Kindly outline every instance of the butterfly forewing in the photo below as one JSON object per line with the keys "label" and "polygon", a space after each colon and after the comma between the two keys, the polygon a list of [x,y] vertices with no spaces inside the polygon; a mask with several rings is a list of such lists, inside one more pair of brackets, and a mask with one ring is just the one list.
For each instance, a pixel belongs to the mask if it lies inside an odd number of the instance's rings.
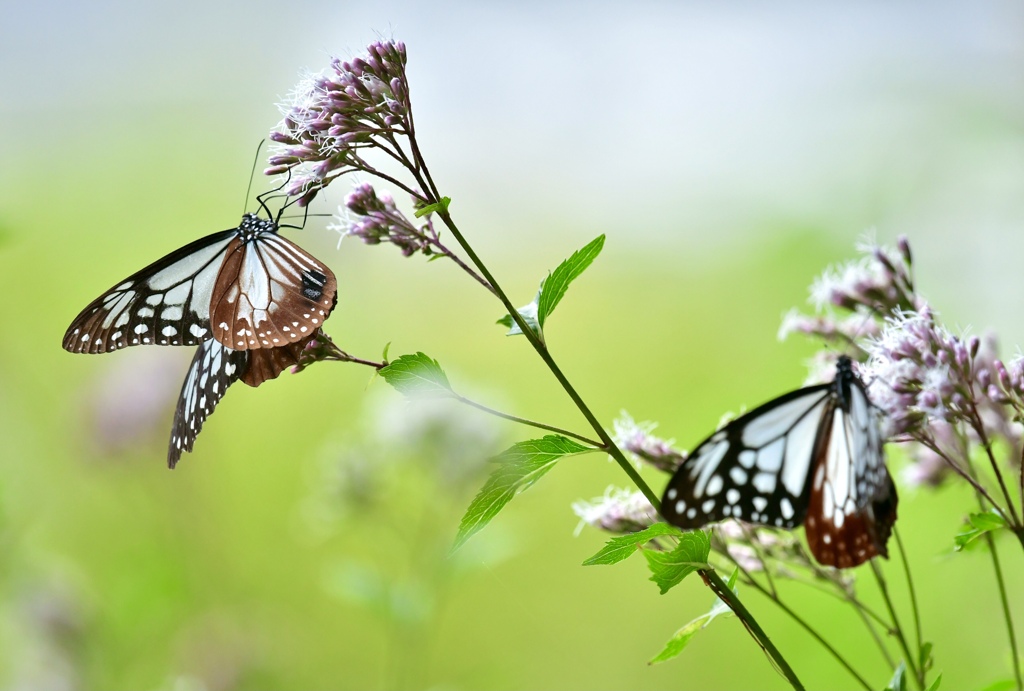
{"label": "butterfly forewing", "polygon": [[680,467],[667,486],[662,503],[662,512],[667,521],[684,528],[696,528],[724,518],[733,518],[787,528],[795,527],[803,520],[806,510],[805,492],[811,455],[825,409],[829,406],[829,385],[822,385],[793,392],[763,405],[731,422],[699,445]]}
{"label": "butterfly forewing", "polygon": [[243,375],[248,365],[249,351],[236,351],[226,348],[211,338],[199,346],[188,371],[179,398],[174,417],[168,453],[168,466],[174,468],[182,453],[191,450],[206,418],[210,416],[229,386]]}
{"label": "butterfly forewing", "polygon": [[231,241],[213,292],[211,304],[211,321],[214,337],[226,346],[235,349],[275,348],[305,340],[318,329],[335,305],[337,286],[336,279],[330,269],[293,243],[275,234],[262,234],[253,239],[237,238]]}
{"label": "butterfly forewing", "polygon": [[167,345],[194,345],[210,338],[209,319],[210,301],[216,279],[229,244],[237,230],[228,230],[207,236],[175,251],[122,281],[95,300],[76,317],[65,333],[63,346],[67,351],[85,353],[102,353],[132,345],[150,344]]}
{"label": "butterfly forewing", "polygon": [[810,549],[820,563],[841,568],[853,567],[875,556],[887,556],[886,544],[896,518],[897,494],[884,462],[884,450],[876,410],[872,408],[859,382],[851,378],[847,384],[837,380],[838,386],[848,386],[830,420],[830,433],[821,435],[809,498],[805,532]]}

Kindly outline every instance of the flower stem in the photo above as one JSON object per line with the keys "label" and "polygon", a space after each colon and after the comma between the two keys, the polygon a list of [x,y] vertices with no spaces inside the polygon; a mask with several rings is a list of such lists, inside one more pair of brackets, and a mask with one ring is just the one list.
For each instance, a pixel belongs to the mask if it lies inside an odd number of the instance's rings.
{"label": "flower stem", "polygon": [[1011,650],[1017,691],[1024,691],[1024,682],[1022,676],[1014,626],[1012,621],[1011,612],[1008,601],[1007,593],[994,538],[990,532],[984,534],[992,561],[1004,616],[1006,623]]}
{"label": "flower stem", "polygon": [[[908,560],[900,534],[898,529],[894,526],[893,530],[897,544],[906,577],[914,621],[916,640],[918,651],[923,650],[923,641],[920,614],[916,593],[910,570],[910,564]],[[919,660],[921,667],[922,683],[925,679],[926,671],[924,667],[926,660]]]}
{"label": "flower stem", "polygon": [[920,691],[924,691],[925,685],[917,664],[917,656],[912,654],[895,611],[893,603],[888,591],[886,581],[876,560],[872,559],[870,563],[873,572],[878,583],[881,594],[886,605],[893,624],[893,630],[904,653],[904,660],[913,677]]}
{"label": "flower stem", "polygon": [[563,429],[543,423],[523,418],[496,410],[467,398],[458,394],[454,394],[455,400],[494,416],[502,418],[513,422],[549,431],[568,437],[576,439],[594,447],[601,448],[602,444],[585,436]]}
{"label": "flower stem", "polygon": [[[519,328],[603,443],[599,447],[612,457],[649,501],[656,510],[660,512],[660,500],[617,446],[558,366],[545,344],[525,321],[488,269],[459,230],[447,210],[443,209],[437,213],[470,260],[487,282]],[[713,570],[700,570],[700,574],[706,584],[729,606],[794,689],[802,691],[803,686],[788,663],[768,637],[752,615]],[[436,189],[427,175],[427,180],[431,184],[423,186],[433,191],[437,199]],[[414,149],[417,160],[421,160],[418,150]]]}
{"label": "flower stem", "polygon": [[[697,570],[705,584],[737,615],[748,631],[779,671],[795,690],[801,691],[805,688],[778,649],[736,595],[721,578],[714,569]],[[871,689],[870,685],[865,685],[866,689]],[[795,613],[790,614],[799,620]]]}
{"label": "flower stem", "polygon": [[658,498],[617,446],[555,362],[550,352],[534,331],[523,319],[482,261],[465,239],[447,211],[442,209],[438,214],[456,240],[488,284],[493,287],[495,293],[522,332],[601,440],[600,448],[607,452],[620,466],[656,509],[660,511],[660,502]]}

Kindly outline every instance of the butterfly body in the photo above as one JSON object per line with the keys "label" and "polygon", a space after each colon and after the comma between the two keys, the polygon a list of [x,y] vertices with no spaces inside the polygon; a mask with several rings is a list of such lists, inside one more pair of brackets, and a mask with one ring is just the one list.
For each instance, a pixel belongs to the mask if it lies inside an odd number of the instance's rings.
{"label": "butterfly body", "polygon": [[696,447],[668,483],[662,502],[662,514],[669,523],[689,529],[727,518],[789,529],[803,524],[811,551],[819,562],[841,568],[854,566],[877,555],[887,556],[886,543],[896,516],[897,493],[884,463],[883,440],[879,425],[879,411],[872,405],[848,358],[840,357],[834,382],[803,388],[774,399],[732,421]]}

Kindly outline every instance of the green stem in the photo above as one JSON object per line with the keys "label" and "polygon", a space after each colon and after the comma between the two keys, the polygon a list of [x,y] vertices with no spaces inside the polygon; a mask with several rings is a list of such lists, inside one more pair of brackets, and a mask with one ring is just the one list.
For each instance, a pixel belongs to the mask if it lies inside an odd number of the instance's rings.
{"label": "green stem", "polygon": [[885,579],[875,559],[871,559],[870,564],[873,572],[878,583],[881,594],[886,605],[893,624],[893,630],[904,653],[904,659],[920,691],[924,691],[924,682],[919,672],[915,654],[912,655],[895,611],[887,586]]}
{"label": "green stem", "polygon": [[461,233],[448,212],[444,210],[437,213],[480,273],[493,288],[497,296],[530,343],[591,426],[602,442],[600,447],[614,459],[656,509],[660,511],[660,500],[618,448],[607,432],[559,368],[543,341],[525,321],[511,302],[503,290]]}
{"label": "green stem", "polygon": [[521,424],[553,432],[564,436],[573,438],[595,447],[601,448],[602,444],[585,436],[563,429],[543,423],[523,418],[499,411],[474,401],[458,394],[454,394],[455,400],[491,415]]}
{"label": "green stem", "polygon": [[757,581],[744,569],[737,564],[746,576],[748,584],[770,600],[787,614],[827,650],[847,672],[853,676],[861,686],[868,690],[872,691],[873,687],[855,671],[852,667],[832,645],[807,622],[782,601],[780,597],[763,586]]}
{"label": "green stem", "polygon": [[[918,651],[923,650],[923,640],[919,606],[916,596],[916,592],[912,578],[909,564],[901,537],[898,529],[894,526],[893,530],[897,544],[906,577],[914,622],[916,639]],[[926,671],[924,668],[925,660],[919,660],[921,667],[922,683],[925,679]]]}
{"label": "green stem", "polygon": [[1019,691],[1024,690],[1016,638],[1004,580],[1002,573],[999,559],[996,549],[995,541],[991,533],[987,532],[984,536],[987,542],[992,560],[1002,607],[1007,627],[1012,656],[1016,686]]}
{"label": "green stem", "polygon": [[[714,569],[697,570],[705,583],[738,617],[751,635],[780,672],[795,690],[801,691],[805,688],[775,645],[735,594],[721,578]],[[872,687],[866,686],[869,691]]]}
{"label": "green stem", "polygon": [[[602,442],[601,448],[613,458],[650,502],[655,509],[660,512],[660,500],[617,446],[555,362],[545,344],[524,320],[491,273],[461,233],[447,210],[441,210],[438,215],[474,265],[490,286],[516,324],[591,426]],[[799,691],[805,689],[788,663],[751,614],[714,571],[700,571],[703,580],[731,609],[793,687]],[[429,187],[437,193],[431,181]]]}

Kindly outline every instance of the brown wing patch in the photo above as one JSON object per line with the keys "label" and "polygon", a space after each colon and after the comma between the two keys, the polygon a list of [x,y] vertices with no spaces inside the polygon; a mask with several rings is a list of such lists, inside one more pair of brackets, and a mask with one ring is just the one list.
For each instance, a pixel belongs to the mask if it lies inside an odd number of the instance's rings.
{"label": "brown wing patch", "polygon": [[266,348],[250,351],[248,369],[241,375],[241,380],[249,386],[256,387],[268,380],[275,378],[287,368],[297,364],[302,352],[310,341],[314,339],[319,332],[319,328],[310,336],[300,341],[275,348]]}
{"label": "brown wing patch", "polygon": [[210,324],[215,338],[225,346],[237,350],[275,349],[293,343],[304,342],[319,329],[336,304],[337,281],[331,270],[293,243],[279,236],[268,234],[247,242],[235,238],[230,245],[212,294]]}
{"label": "brown wing patch", "polygon": [[866,478],[858,479],[855,468],[860,459],[850,460],[851,453],[846,415],[837,410],[833,417],[833,433],[821,435],[823,442],[815,454],[813,476],[804,531],[811,551],[818,563],[839,568],[854,567],[876,556],[888,557],[886,545],[896,518],[897,497],[895,488],[882,460],[880,440],[877,447],[878,461]]}

